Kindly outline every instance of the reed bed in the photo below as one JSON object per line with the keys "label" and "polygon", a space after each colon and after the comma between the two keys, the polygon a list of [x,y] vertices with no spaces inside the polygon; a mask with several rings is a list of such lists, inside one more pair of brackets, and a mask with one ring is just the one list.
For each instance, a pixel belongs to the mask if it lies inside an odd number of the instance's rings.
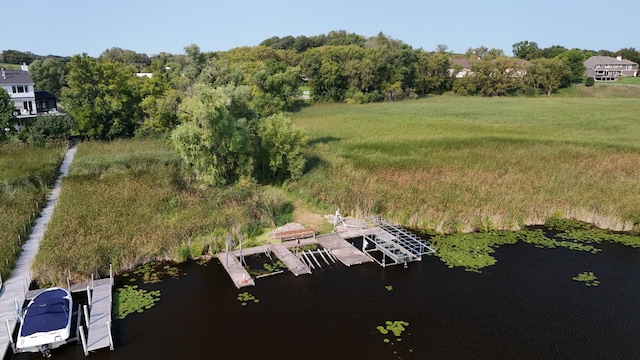
{"label": "reed bed", "polygon": [[41,284],[65,284],[68,272],[74,281],[81,281],[92,273],[105,276],[111,263],[117,273],[153,259],[166,259],[179,260],[198,255],[207,247],[215,251],[224,246],[225,236],[235,227],[238,233],[243,233],[256,222],[255,185],[243,184],[231,189],[215,190],[205,187],[195,179],[190,178],[182,169],[182,161],[172,147],[161,140],[121,140],[112,142],[86,142],[79,145],[69,176],[64,179],[59,202],[34,263],[34,278]]}
{"label": "reed bed", "polygon": [[640,120],[640,109],[635,98],[476,98],[441,96],[411,102],[358,105],[327,104],[306,108],[294,115],[296,124],[306,130],[310,139],[308,172],[298,183],[290,185],[291,189],[315,201],[354,216],[380,214],[406,226],[449,233],[497,229],[515,230],[525,225],[541,224],[553,216],[573,218],[613,230],[640,230]]}
{"label": "reed bed", "polygon": [[33,224],[45,202],[50,188],[54,183],[59,172],[59,167],[63,159],[66,148],[60,147],[33,147],[17,144],[0,144],[0,260],[0,274],[3,279],[7,278],[13,268],[21,250],[21,246],[28,238]]}

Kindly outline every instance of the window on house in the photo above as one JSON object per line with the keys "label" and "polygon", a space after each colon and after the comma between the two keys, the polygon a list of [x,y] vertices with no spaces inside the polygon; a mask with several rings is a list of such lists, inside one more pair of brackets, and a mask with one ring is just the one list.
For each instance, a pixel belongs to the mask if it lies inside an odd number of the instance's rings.
{"label": "window on house", "polygon": [[21,85],[17,86],[12,86],[12,92],[15,93],[23,93],[28,92],[28,86],[24,86]]}

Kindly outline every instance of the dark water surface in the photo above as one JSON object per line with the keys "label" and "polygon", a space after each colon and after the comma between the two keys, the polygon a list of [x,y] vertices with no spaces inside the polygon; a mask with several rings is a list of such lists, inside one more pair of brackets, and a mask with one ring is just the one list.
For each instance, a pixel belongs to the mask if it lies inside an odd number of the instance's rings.
{"label": "dark water surface", "polygon": [[[115,351],[104,350],[90,355],[90,359],[442,359],[640,359],[640,250],[609,243],[597,245],[604,250],[597,254],[559,249],[539,249],[524,243],[500,247],[495,254],[499,262],[480,273],[448,268],[434,256],[408,265],[407,269],[397,266],[384,269],[373,264],[348,267],[333,265],[300,277],[286,273],[257,280],[257,286],[237,290],[217,260],[213,260],[206,266],[190,263],[178,265],[185,274],[162,283],[142,285],[145,289],[162,291],[161,300],[152,309],[114,321]],[[409,323],[399,342],[394,335],[382,335],[375,327],[398,319]],[[81,346],[74,345],[54,352],[54,359],[84,359]],[[593,271],[601,284],[597,287],[589,287],[571,278],[584,271]],[[246,290],[261,301],[241,306],[236,295]],[[41,358],[39,354],[19,358]]]}

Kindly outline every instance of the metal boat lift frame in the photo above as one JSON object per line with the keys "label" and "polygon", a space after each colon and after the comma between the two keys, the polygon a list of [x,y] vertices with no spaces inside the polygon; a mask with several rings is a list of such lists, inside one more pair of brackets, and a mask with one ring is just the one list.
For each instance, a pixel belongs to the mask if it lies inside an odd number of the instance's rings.
{"label": "metal boat lift frame", "polygon": [[[427,242],[416,235],[398,226],[392,224],[381,218],[372,219],[382,231],[380,231],[370,234],[364,235],[363,247],[362,251],[368,255],[381,266],[385,267],[388,265],[406,264],[413,261],[421,261],[423,255],[429,255],[435,253],[435,249]],[[380,261],[369,253],[379,250],[382,254],[382,261]],[[372,249],[365,249],[368,241],[376,246]],[[392,261],[387,263],[387,256]]]}

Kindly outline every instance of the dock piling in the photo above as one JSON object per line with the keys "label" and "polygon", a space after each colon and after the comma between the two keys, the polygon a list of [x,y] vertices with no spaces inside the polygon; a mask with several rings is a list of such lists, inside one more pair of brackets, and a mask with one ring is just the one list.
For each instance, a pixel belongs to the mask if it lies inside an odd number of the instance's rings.
{"label": "dock piling", "polygon": [[6,319],[6,327],[8,334],[9,341],[11,346],[14,353],[16,352],[16,348],[12,337],[12,333],[11,328],[9,323],[9,319]]}
{"label": "dock piling", "polygon": [[[83,326],[80,326],[80,336],[83,348],[83,351],[86,358],[89,355],[87,347],[87,343],[86,336],[85,337]],[[85,308],[86,310],[86,307]]]}

